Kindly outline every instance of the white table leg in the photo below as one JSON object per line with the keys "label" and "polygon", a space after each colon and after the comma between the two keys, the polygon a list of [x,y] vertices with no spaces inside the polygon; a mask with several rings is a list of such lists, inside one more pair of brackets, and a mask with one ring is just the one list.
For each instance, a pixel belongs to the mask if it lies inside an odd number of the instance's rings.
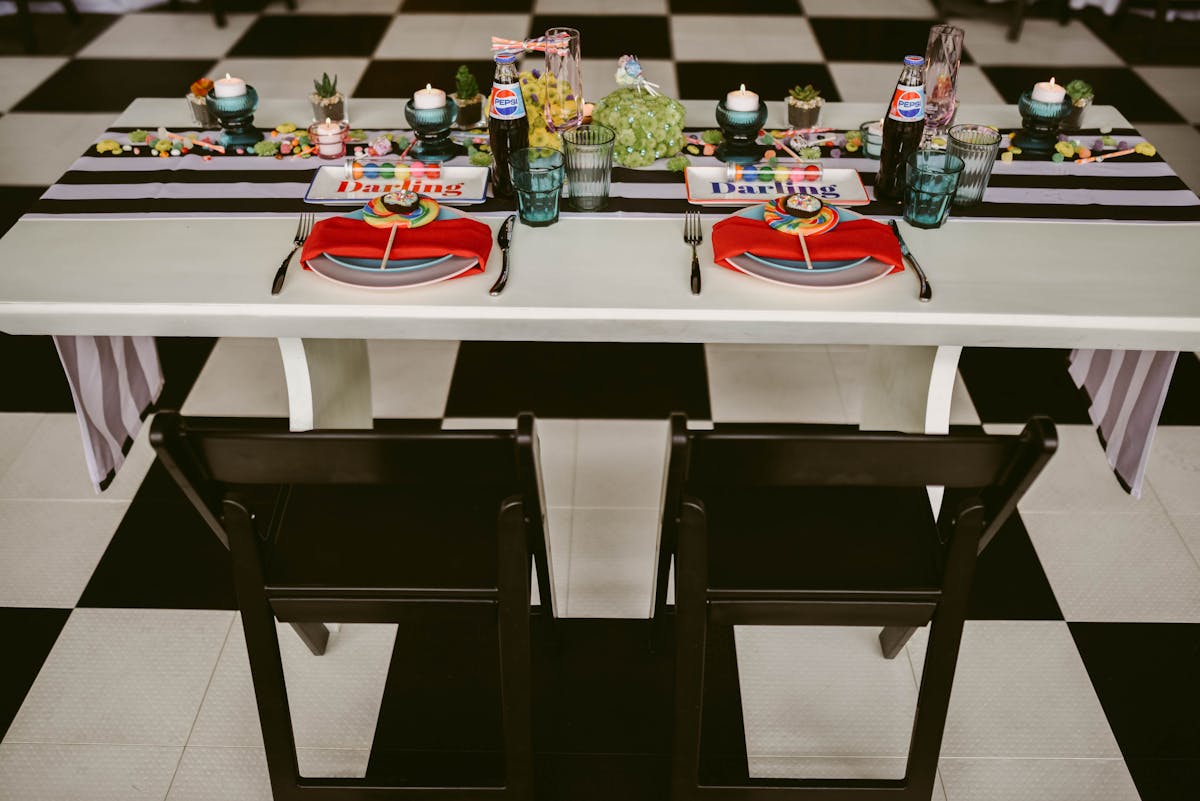
{"label": "white table leg", "polygon": [[370,373],[366,341],[361,340],[280,338],[278,341],[287,384],[291,431],[306,431],[318,428],[339,428],[348,429],[371,428],[373,424]]}

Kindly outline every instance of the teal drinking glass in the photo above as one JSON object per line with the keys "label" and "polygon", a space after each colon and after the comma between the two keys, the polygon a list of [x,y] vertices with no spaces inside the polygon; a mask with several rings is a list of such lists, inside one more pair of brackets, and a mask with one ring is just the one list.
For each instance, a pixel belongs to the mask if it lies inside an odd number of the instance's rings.
{"label": "teal drinking glass", "polygon": [[540,147],[531,147],[513,151],[510,156],[510,172],[518,204],[519,216],[522,223],[534,227],[548,226],[557,221],[559,216],[559,202],[564,181],[564,160],[562,152],[554,148]]}
{"label": "teal drinking glass", "polygon": [[920,149],[909,155],[907,166],[904,211],[904,220],[913,226],[926,229],[941,227],[947,216],[965,164],[961,158],[938,150]]}

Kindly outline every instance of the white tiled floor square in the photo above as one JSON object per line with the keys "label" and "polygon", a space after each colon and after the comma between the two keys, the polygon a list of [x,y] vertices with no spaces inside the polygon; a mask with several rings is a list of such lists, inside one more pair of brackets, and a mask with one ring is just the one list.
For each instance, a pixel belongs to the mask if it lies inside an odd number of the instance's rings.
{"label": "white tiled floor square", "polygon": [[848,421],[830,353],[824,346],[799,346],[757,347],[709,344],[705,346],[713,420],[717,422],[790,422],[843,423]]}
{"label": "white tiled floor square", "polygon": [[[396,625],[345,625],[331,635],[325,655],[313,656],[288,625],[279,624],[278,632],[297,747],[324,749],[370,749],[396,633]],[[262,747],[262,740],[241,620],[235,620],[197,717],[188,746],[221,746]]]}
{"label": "white tiled floor square", "polygon": [[[260,58],[232,57],[220,61],[213,67],[208,77],[215,78],[226,74],[251,76],[250,81],[261,98],[286,98],[305,102],[312,91],[312,76],[325,72],[339,77],[339,88],[346,92],[357,85],[368,64],[368,58],[331,57],[309,58]],[[277,119],[273,120],[264,117],[259,120],[260,124],[273,125],[286,121]],[[307,120],[291,120],[298,124],[304,125]],[[353,100],[347,110],[353,114]]]}
{"label": "white tiled floor square", "polygon": [[1171,521],[1194,557],[1198,564],[1200,564],[1200,514],[1194,515],[1177,515],[1171,517]]}
{"label": "white tiled floor square", "polygon": [[[555,594],[555,608],[556,614],[565,616],[569,608],[570,572],[570,564],[572,547],[573,521],[572,510],[568,508],[558,508],[552,507],[546,511],[546,520],[549,531],[551,556],[551,571]],[[536,573],[531,567],[531,603],[538,605],[541,601],[536,579]]]}
{"label": "white tiled floor square", "polygon": [[576,463],[573,507],[599,508],[633,507],[658,509],[660,504],[667,445],[667,422],[655,420],[579,420],[577,426]]}
{"label": "white tiled floor square", "polygon": [[144,424],[116,478],[105,492],[98,496],[88,475],[83,453],[82,436],[76,416],[72,413],[45,414],[25,446],[0,479],[0,498],[31,499],[110,500],[128,500],[133,496],[154,459],[153,451],[148,442],[149,423]]}
{"label": "white tiled floor square", "polygon": [[932,20],[937,17],[933,4],[927,0],[801,0],[804,10],[808,17],[865,18],[927,18]]}
{"label": "white tiled floor square", "polygon": [[[183,412],[190,415],[220,415],[288,417],[287,389],[278,344],[274,339],[221,338],[216,345],[185,402]],[[378,418],[440,418],[444,410],[459,343],[452,341],[368,341],[374,415]]]}
{"label": "white tiled floor square", "polygon": [[96,142],[113,118],[111,113],[39,113],[13,112],[0,117],[0,142],[55,142],[54,148],[43,148],[36,158],[31,158],[23,148],[0,147],[0,175],[5,185],[48,186],[54,183],[86,149]]}
{"label": "white tiled floor square", "polygon": [[[917,691],[910,665],[904,657],[888,660],[881,655],[876,629],[865,627],[804,627],[740,626],[735,628],[739,677],[751,776],[810,778],[902,778],[915,709]],[[829,765],[803,757],[829,759]],[[846,773],[855,766],[865,773]]]}
{"label": "white tiled floor square", "polygon": [[[888,101],[889,85],[894,88],[897,70],[896,65],[859,62],[829,62],[828,66],[843,102],[874,102],[879,104],[881,117]],[[963,65],[959,71],[957,92],[960,102],[981,103],[1004,103],[1003,98],[987,78],[979,66]],[[971,122],[957,118],[956,122]]]}
{"label": "white tiled floor square", "polygon": [[571,507],[574,501],[578,430],[578,420],[540,419],[536,421],[540,454],[540,461],[546,504],[550,507]]}
{"label": "white tiled floor square", "polygon": [[[33,56],[7,57],[0,57],[0,112],[7,111],[54,73],[68,61],[66,57]],[[7,176],[4,179],[7,184]]]}
{"label": "white tiled floor square", "polygon": [[221,58],[257,18],[249,14],[228,14],[226,27],[218,28],[210,16],[201,14],[142,13],[125,15],[85,47],[78,55],[84,58]]}
{"label": "white tiled floor square", "polygon": [[572,542],[570,560],[570,593],[567,615],[573,617],[648,617],[650,608],[654,574],[659,514],[657,509],[575,509],[572,513]]}
{"label": "white tiled floor square", "polygon": [[1164,66],[1141,66],[1133,68],[1152,88],[1189,122],[1200,122],[1200,67]]}
{"label": "white tiled floor square", "polygon": [[230,612],[201,610],[129,609],[76,609],[71,615],[8,731],[5,743],[101,743],[131,745],[185,745],[234,614]]}
{"label": "white tiled floor square", "polygon": [[[861,422],[867,348],[830,347],[829,352],[838,386],[846,412],[846,421],[854,423]],[[956,425],[978,425],[980,421],[962,377],[956,374],[951,400],[950,423]]]}
{"label": "white tiled floor square", "polygon": [[31,744],[6,742],[0,746],[0,801],[160,801],[164,798],[180,759],[182,747],[138,746],[100,744]]}
{"label": "white tiled floor square", "polygon": [[1007,39],[1008,21],[980,19],[950,19],[950,23],[965,29],[964,46],[974,61],[981,65],[1057,65],[1120,66],[1124,63],[1104,42],[1097,37],[1080,21],[1074,20],[1064,27],[1057,20],[1026,18],[1019,41],[1011,42]]}
{"label": "white tiled floor square", "polygon": [[1194,192],[1200,191],[1200,131],[1188,124],[1148,123],[1139,123],[1137,127],[1147,140],[1153,143],[1170,166],[1188,186]]}
{"label": "white tiled floor square", "polygon": [[[1143,498],[1136,499],[1127,494],[1114,477],[1094,429],[1090,425],[1058,425],[1059,446],[1049,463],[1019,504],[1020,512],[1083,512],[1136,513],[1150,511],[1158,506],[1158,500],[1151,482],[1143,490]],[[984,424],[985,432],[997,434],[1018,434],[1023,426],[1015,424]]]}
{"label": "white tiled floor square", "polygon": [[[942,749],[942,757],[1009,758],[1120,758],[1119,750],[1065,621],[966,621]],[[918,630],[906,648],[919,679],[929,632],[927,627]]]}
{"label": "white tiled floor square", "polygon": [[974,759],[942,758],[939,770],[948,801],[1063,801],[1067,799],[1086,799],[1090,801],[1139,801],[1139,796],[1123,759]]}
{"label": "white tiled floor square", "polygon": [[31,413],[0,413],[0,478],[2,478],[8,468],[29,442],[42,418],[43,414]]}
{"label": "white tiled floor square", "polygon": [[1153,487],[1158,498],[1168,513],[1175,515],[1200,513],[1200,427],[1159,426],[1156,434],[1147,468],[1147,478]]}
{"label": "white tiled floor square", "polygon": [[72,608],[80,597],[128,506],[126,502],[0,500],[0,607]]}
{"label": "white tiled floor square", "polygon": [[[189,746],[185,749],[166,801],[273,801],[265,756],[263,748],[233,747],[205,747]],[[360,778],[365,775],[370,750],[297,749],[297,757],[301,775],[311,777]]]}
{"label": "white tiled floor square", "polygon": [[[376,49],[374,57],[378,59],[477,59],[487,52],[490,36],[523,40],[529,32],[530,16],[526,14],[481,14],[424,13],[399,16],[394,19]],[[485,76],[477,76],[482,84]]]}
{"label": "white tiled floor square", "polygon": [[1159,510],[1136,514],[1074,513],[1022,513],[1022,518],[1066,620],[1108,622],[1181,622],[1200,623],[1200,570],[1169,518]]}
{"label": "white tiled floor square", "polygon": [[[807,20],[800,16],[744,15],[678,15],[671,18],[672,51],[677,62],[725,60],[744,62],[821,62],[824,56]],[[738,82],[737,74],[730,74],[728,82],[735,89]]]}

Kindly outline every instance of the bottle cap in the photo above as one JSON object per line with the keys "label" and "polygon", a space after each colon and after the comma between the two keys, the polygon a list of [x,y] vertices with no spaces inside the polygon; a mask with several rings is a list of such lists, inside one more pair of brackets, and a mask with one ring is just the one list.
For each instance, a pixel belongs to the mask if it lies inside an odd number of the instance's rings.
{"label": "bottle cap", "polygon": [[919,66],[923,65],[925,61],[923,56],[915,55],[909,55],[904,57],[904,64],[907,66]]}
{"label": "bottle cap", "polygon": [[517,54],[512,52],[502,51],[496,54],[494,58],[495,62],[505,64],[512,63],[516,60]]}

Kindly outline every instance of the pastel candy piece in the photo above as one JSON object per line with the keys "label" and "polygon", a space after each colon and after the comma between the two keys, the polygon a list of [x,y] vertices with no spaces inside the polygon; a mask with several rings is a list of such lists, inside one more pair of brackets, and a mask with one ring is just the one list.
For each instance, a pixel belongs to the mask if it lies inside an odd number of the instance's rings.
{"label": "pastel candy piece", "polygon": [[413,162],[410,168],[410,171],[413,178],[417,178],[424,177],[426,168],[426,165],[420,162]]}
{"label": "pastel candy piece", "polygon": [[352,177],[357,180],[364,176],[364,172],[363,165],[356,161],[351,164]]}
{"label": "pastel candy piece", "polygon": [[395,176],[395,165],[391,163],[384,163],[379,166],[380,177],[389,179]]}
{"label": "pastel candy piece", "polygon": [[441,174],[441,165],[438,163],[428,163],[424,165],[425,167],[425,177],[433,179],[439,178]]}
{"label": "pastel candy piece", "polygon": [[746,165],[741,169],[742,177],[745,181],[756,181],[758,169],[753,165]]}
{"label": "pastel candy piece", "polygon": [[379,166],[373,163],[370,163],[363,165],[363,173],[366,178],[375,178],[379,176]]}
{"label": "pastel candy piece", "polygon": [[402,181],[408,178],[410,174],[410,169],[408,165],[401,163],[397,163],[394,167],[394,176],[396,180]]}

